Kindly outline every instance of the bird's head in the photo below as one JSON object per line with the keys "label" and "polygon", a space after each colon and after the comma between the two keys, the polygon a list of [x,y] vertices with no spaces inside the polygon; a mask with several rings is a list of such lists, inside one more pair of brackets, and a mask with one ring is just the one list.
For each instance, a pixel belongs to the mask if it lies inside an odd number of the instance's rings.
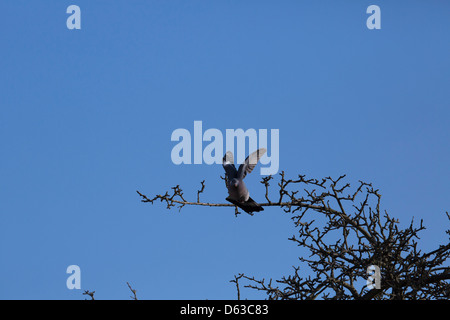
{"label": "bird's head", "polygon": [[235,178],[231,180],[230,183],[230,184],[236,188],[238,187],[239,183],[238,179]]}

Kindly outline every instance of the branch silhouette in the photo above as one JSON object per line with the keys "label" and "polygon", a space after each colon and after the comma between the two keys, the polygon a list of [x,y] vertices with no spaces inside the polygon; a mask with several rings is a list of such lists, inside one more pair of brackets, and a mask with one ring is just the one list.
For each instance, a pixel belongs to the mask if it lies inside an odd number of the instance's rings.
{"label": "branch silhouette", "polygon": [[[400,228],[400,222],[381,209],[381,193],[370,184],[359,180],[354,189],[345,180],[345,174],[337,178],[310,179],[303,175],[299,175],[294,179],[287,179],[283,170],[279,175],[275,190],[270,184],[275,181],[272,176],[263,177],[261,181],[265,188],[265,203],[260,203],[261,206],[281,208],[285,213],[291,213],[291,218],[298,232],[287,239],[309,251],[309,256],[299,256],[300,266],[293,266],[293,273],[275,281],[259,280],[241,273],[232,280],[236,285],[239,300],[241,295],[238,280],[249,282],[244,287],[265,292],[268,299],[446,299],[450,296],[450,269],[448,265],[450,254],[450,243],[443,245],[432,251],[423,253],[418,247],[419,233],[425,229],[422,219],[417,226],[413,219],[407,228]],[[240,213],[234,204],[222,203],[200,202],[200,195],[205,191],[205,181],[201,181],[201,188],[197,192],[197,201],[187,201],[179,185],[173,187],[171,193],[167,192],[150,198],[138,191],[142,202],[154,204],[158,200],[166,204],[167,210],[177,206],[180,210],[185,206],[235,207],[235,215]],[[373,289],[359,285],[367,281],[367,267],[377,265],[381,271],[381,287]]]}

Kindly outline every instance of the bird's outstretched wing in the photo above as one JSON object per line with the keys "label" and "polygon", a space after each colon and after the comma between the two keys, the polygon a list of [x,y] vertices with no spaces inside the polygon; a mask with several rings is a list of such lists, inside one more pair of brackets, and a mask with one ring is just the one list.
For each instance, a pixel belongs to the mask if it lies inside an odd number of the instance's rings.
{"label": "bird's outstretched wing", "polygon": [[235,167],[233,157],[233,153],[229,151],[227,151],[223,158],[223,166],[225,170],[227,177],[228,181],[229,181],[237,176],[237,171]]}
{"label": "bird's outstretched wing", "polygon": [[262,156],[266,153],[266,149],[264,148],[260,148],[248,156],[243,164],[241,164],[238,171],[237,176],[239,179],[243,179],[246,175],[247,173],[251,173]]}

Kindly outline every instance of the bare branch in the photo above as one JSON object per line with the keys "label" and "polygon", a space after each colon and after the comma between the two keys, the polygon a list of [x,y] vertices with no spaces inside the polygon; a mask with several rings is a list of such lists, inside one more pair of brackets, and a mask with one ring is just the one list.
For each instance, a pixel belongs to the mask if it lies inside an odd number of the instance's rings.
{"label": "bare branch", "polygon": [[83,295],[87,295],[91,297],[91,300],[95,300],[94,296],[95,292],[95,291],[90,292],[89,290],[85,290],[83,294]]}
{"label": "bare branch", "polygon": [[135,288],[134,290],[129,283],[128,281],[127,284],[127,285],[130,290],[133,294],[134,295],[129,297],[133,299],[135,300],[138,300],[137,297]]}
{"label": "bare branch", "polygon": [[[294,273],[275,281],[259,280],[241,273],[230,282],[235,282],[239,300],[241,298],[240,281],[249,282],[243,287],[265,292],[269,299],[433,299],[448,298],[450,291],[450,270],[447,266],[450,256],[450,243],[424,254],[417,246],[418,233],[425,229],[422,221],[417,225],[412,221],[406,229],[400,229],[398,220],[389,216],[386,211],[381,211],[381,194],[368,183],[360,181],[354,189],[345,180],[346,176],[342,175],[337,178],[310,179],[298,174],[297,179],[287,179],[283,170],[279,175],[276,190],[271,190],[272,176],[263,177],[261,182],[265,189],[265,202],[259,205],[267,207],[278,207],[290,214],[298,233],[288,239],[311,253],[308,257],[304,255],[299,257],[300,263],[316,276],[302,277],[298,267],[294,267]],[[205,190],[205,184],[202,180],[201,189],[197,191],[197,201],[187,201],[180,186],[172,187],[172,192],[150,198],[137,191],[143,202],[154,204],[157,199],[166,204],[168,209],[175,206],[180,209],[187,205],[215,207],[235,207],[235,215],[240,214],[235,204],[200,202],[200,194]],[[367,267],[371,265],[376,265],[381,269],[382,283],[381,289],[368,290],[365,286],[361,288],[356,287],[357,280],[367,280]],[[270,197],[276,194],[276,200]]]}

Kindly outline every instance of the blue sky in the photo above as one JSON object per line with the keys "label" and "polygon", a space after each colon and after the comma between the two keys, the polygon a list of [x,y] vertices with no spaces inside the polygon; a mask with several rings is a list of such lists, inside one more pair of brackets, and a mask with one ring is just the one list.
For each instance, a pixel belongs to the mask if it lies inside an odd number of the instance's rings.
{"label": "blue sky", "polygon": [[[422,247],[429,250],[448,241],[446,211],[450,211],[449,183],[450,53],[448,15],[450,3],[441,1],[117,1],[1,1],[0,64],[0,299],[83,299],[82,290],[95,290],[97,299],[128,299],[130,294],[125,282],[130,282],[141,299],[235,299],[236,291],[230,280],[238,273],[277,279],[290,273],[299,255],[306,253],[287,240],[295,231],[288,216],[274,207],[252,217],[243,214],[236,218],[232,208],[185,207],[181,212],[141,203],[136,190],[151,195],[162,193],[179,183],[193,200],[202,180],[206,179],[205,201],[224,202],[227,192],[219,176],[224,174],[221,165],[173,165],[170,156],[172,148],[171,133],[179,127],[193,131],[194,120],[202,120],[204,129],[280,129],[280,169],[293,178],[299,173],[318,178],[345,174],[352,185],[361,180],[372,182],[383,196],[382,206],[406,226],[412,218],[423,219],[428,229],[422,233]],[[81,266],[81,290],[66,289],[66,267],[73,264]],[[81,30],[66,29],[67,7],[73,3],[81,7]],[[366,8],[373,3],[381,7],[381,30],[368,30]],[[264,191],[258,173],[245,178],[255,200],[264,201]],[[265,298],[248,289],[241,292],[244,298]]]}

